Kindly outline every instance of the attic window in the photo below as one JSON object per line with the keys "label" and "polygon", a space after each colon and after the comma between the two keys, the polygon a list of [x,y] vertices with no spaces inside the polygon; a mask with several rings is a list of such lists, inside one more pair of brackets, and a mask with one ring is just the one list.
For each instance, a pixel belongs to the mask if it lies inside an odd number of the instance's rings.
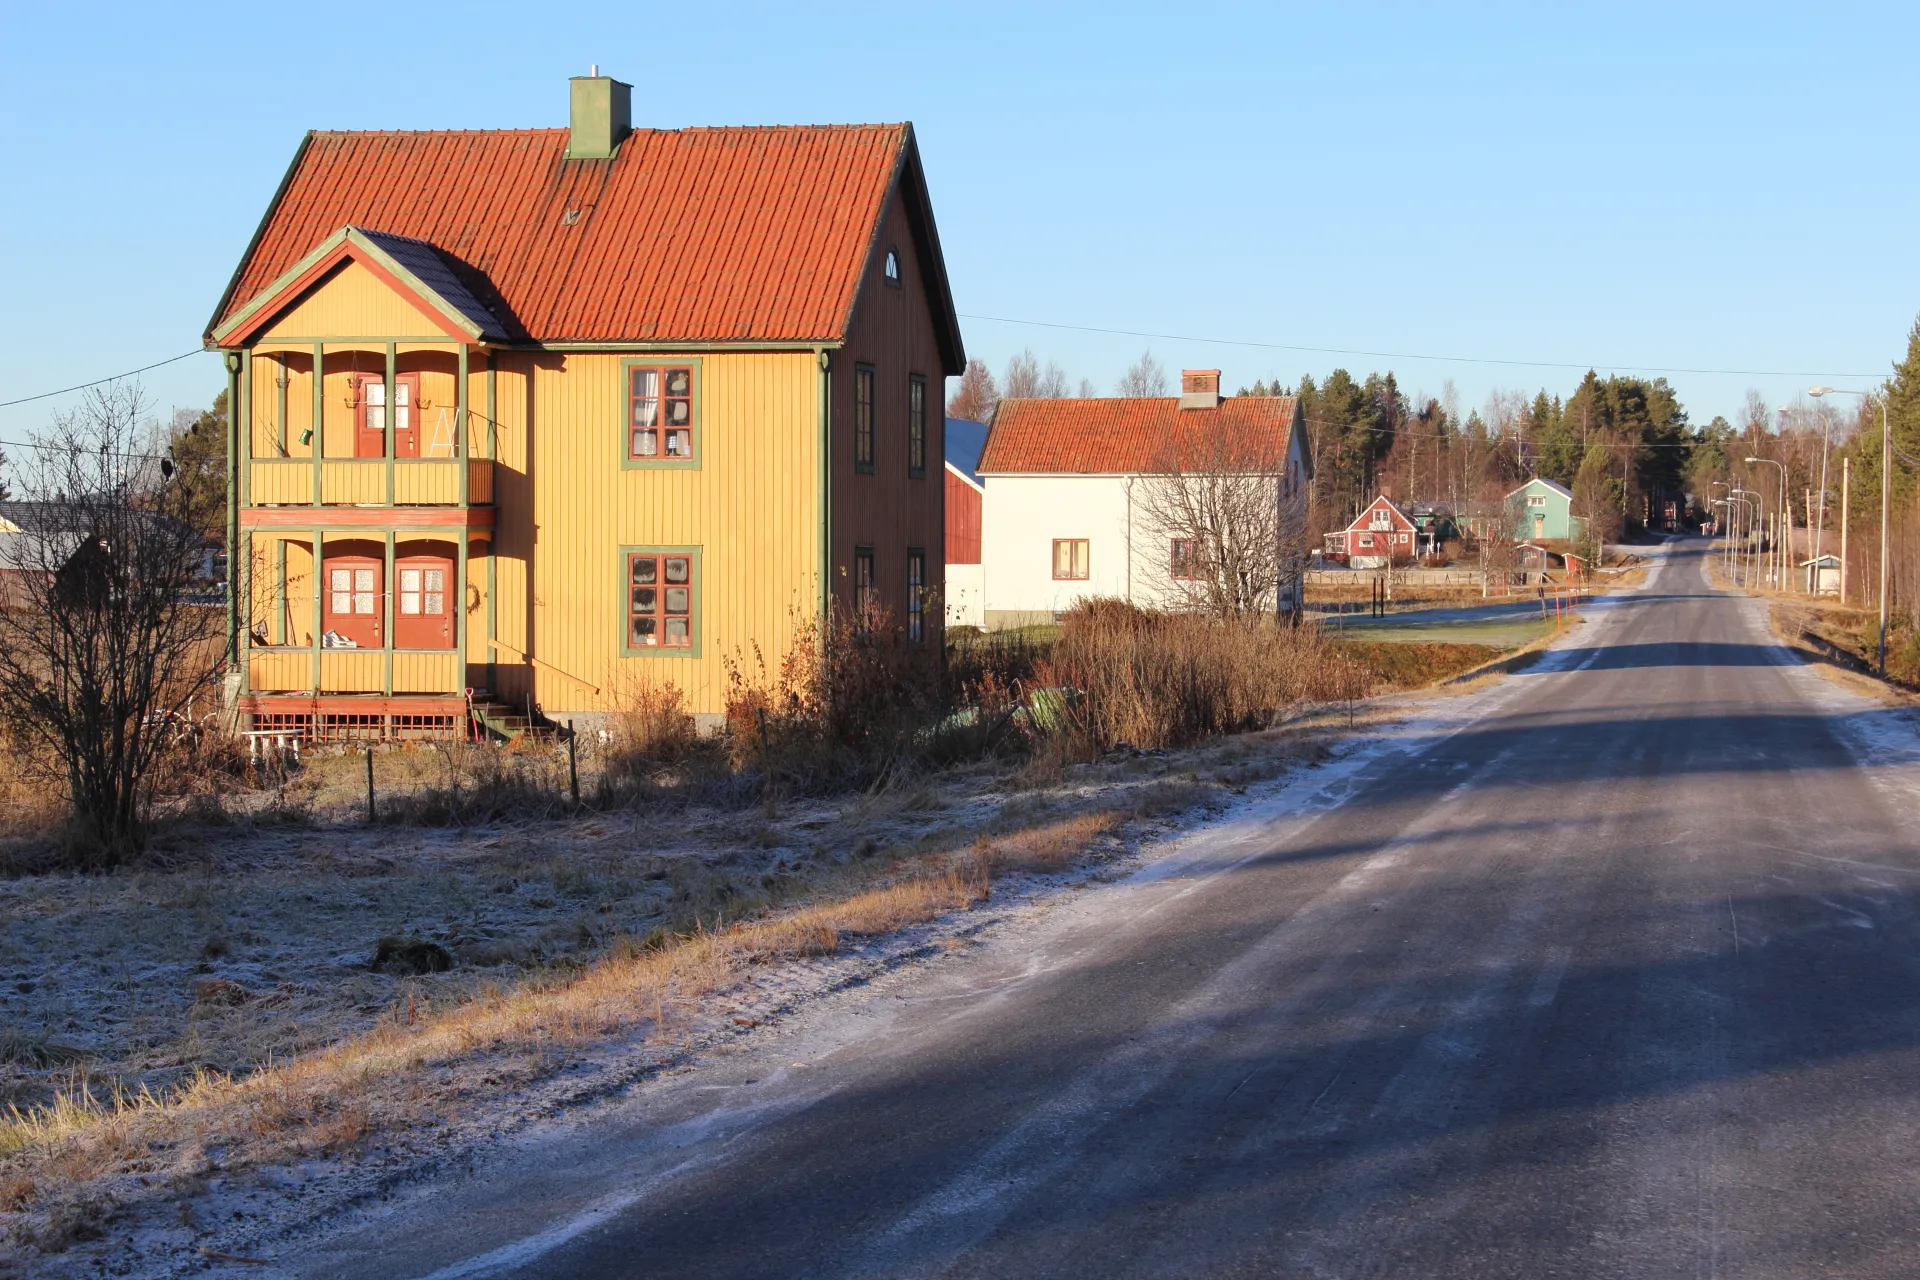
{"label": "attic window", "polygon": [[884,277],[887,284],[896,287],[900,287],[902,283],[901,268],[897,250],[890,247],[887,252],[884,262]]}

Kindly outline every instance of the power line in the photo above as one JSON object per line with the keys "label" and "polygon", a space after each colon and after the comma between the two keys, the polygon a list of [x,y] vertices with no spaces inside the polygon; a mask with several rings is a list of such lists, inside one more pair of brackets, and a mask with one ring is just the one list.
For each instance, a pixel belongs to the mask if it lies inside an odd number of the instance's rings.
{"label": "power line", "polygon": [[1357,356],[1378,359],[1411,360],[1518,367],[1581,370],[1602,368],[1643,373],[1777,377],[1878,378],[1880,374],[1813,371],[1716,369],[1619,364],[1556,362],[1330,348],[1247,340],[1211,338],[1020,319],[959,312],[964,319],[1101,334],[1326,355]]}
{"label": "power line", "polygon": [[16,406],[99,386],[165,366],[205,352],[201,347],[191,351],[133,370],[62,389],[0,403],[0,409]]}

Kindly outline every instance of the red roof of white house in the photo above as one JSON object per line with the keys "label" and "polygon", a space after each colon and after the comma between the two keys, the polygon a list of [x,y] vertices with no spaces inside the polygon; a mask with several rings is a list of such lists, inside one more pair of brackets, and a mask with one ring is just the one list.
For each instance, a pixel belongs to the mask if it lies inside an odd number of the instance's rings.
{"label": "red roof of white house", "polygon": [[1147,474],[1194,468],[1222,455],[1252,466],[1274,465],[1283,459],[1300,412],[1295,397],[1223,397],[1217,408],[1181,410],[1178,397],[1051,399],[1003,399],[998,403],[978,467],[979,474]]}

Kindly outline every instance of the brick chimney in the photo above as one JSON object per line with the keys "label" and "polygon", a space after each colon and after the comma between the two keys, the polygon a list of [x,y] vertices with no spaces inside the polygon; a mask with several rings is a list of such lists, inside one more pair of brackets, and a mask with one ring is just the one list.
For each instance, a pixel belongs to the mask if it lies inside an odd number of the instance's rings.
{"label": "brick chimney", "polygon": [[1183,370],[1181,374],[1181,394],[1178,407],[1182,410],[1198,409],[1203,410],[1216,410],[1222,399],[1220,391],[1220,369],[1206,370]]}

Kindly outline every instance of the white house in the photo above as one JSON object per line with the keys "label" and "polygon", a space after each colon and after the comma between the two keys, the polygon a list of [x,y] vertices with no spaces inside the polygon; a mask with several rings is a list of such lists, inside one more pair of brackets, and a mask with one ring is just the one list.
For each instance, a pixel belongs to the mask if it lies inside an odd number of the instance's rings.
{"label": "white house", "polygon": [[[1311,468],[1299,406],[1293,397],[1222,397],[1218,370],[1187,370],[1179,398],[1002,399],[995,412],[977,470],[983,487],[981,533],[985,625],[991,629],[1051,622],[1079,601],[1094,596],[1122,597],[1147,606],[1177,605],[1196,550],[1191,540],[1168,536],[1164,521],[1153,518],[1151,485],[1165,485],[1181,459],[1203,458],[1253,447],[1271,463],[1280,528],[1300,527]],[[1283,604],[1297,603],[1298,580],[1283,586]]]}
{"label": "white house", "polygon": [[945,421],[945,585],[944,602],[947,627],[984,627],[983,568],[981,561],[981,519],[984,490],[976,470],[987,432],[986,423],[950,418]]}

